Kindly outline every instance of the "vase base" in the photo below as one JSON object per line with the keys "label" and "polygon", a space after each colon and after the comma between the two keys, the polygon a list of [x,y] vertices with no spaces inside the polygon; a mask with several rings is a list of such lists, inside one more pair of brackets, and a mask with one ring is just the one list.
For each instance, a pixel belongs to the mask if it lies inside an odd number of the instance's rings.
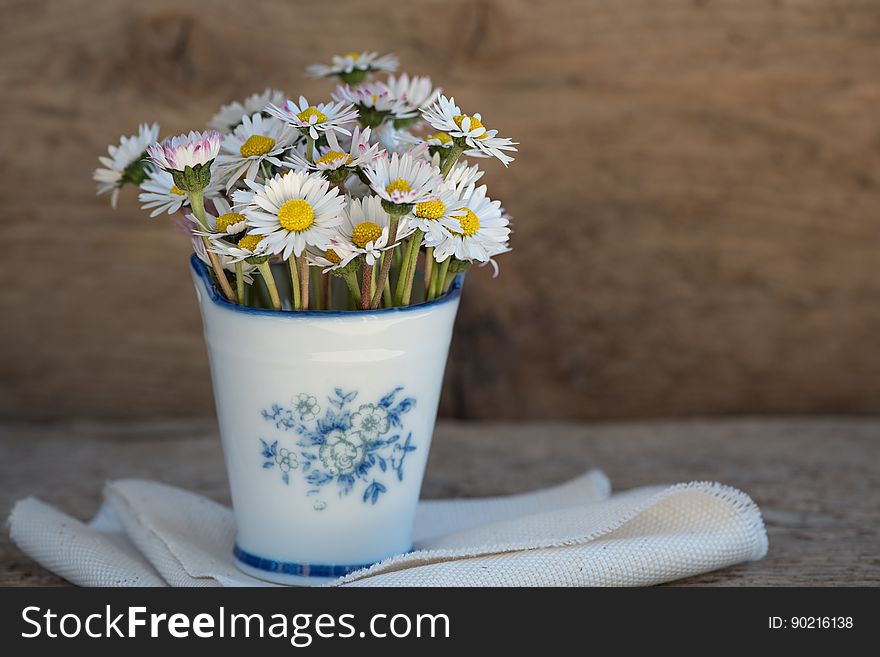
{"label": "vase base", "polygon": [[327,585],[339,578],[352,572],[370,567],[372,563],[350,565],[330,564],[312,564],[278,561],[266,558],[246,551],[235,545],[233,551],[234,561],[237,568],[250,576],[269,582],[294,586],[318,586]]}
{"label": "vase base", "polygon": [[245,574],[269,583],[278,584],[289,586],[313,587],[328,586],[335,578],[300,576],[268,571],[252,567],[236,559],[235,562],[236,567]]}

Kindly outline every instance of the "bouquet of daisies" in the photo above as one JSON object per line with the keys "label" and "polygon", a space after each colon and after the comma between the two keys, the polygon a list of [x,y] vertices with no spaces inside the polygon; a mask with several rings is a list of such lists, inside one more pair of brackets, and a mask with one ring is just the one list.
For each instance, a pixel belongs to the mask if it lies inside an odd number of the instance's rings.
{"label": "bouquet of daisies", "polygon": [[[111,146],[94,175],[99,194],[110,193],[114,208],[120,188],[127,184],[139,185],[141,206],[152,215],[182,213],[197,256],[212,270],[218,286],[230,302],[279,310],[368,309],[411,305],[444,295],[455,277],[475,263],[494,263],[494,257],[509,250],[509,217],[479,181],[484,172],[464,158],[496,158],[508,166],[515,143],[483,125],[480,113],[467,114],[426,77],[395,74],[397,58],[364,51],[333,58],[332,64],[310,66],[309,74],[340,80],[330,102],[313,103],[301,96],[293,101],[274,88],[222,107],[204,132],[192,132],[158,141],[158,125],[142,125],[138,134]],[[374,78],[376,73],[388,74],[384,82]],[[423,262],[416,286],[420,256]]]}

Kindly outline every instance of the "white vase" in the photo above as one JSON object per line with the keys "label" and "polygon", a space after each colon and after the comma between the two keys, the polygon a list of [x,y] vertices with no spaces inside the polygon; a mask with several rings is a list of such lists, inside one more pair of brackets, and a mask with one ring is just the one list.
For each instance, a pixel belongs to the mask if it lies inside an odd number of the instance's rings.
{"label": "white vase", "polygon": [[231,304],[218,293],[204,264],[193,256],[192,273],[203,320],[217,410],[237,529],[235,560],[241,570],[260,579],[289,584],[319,584],[410,549],[412,525],[431,440],[452,330],[459,302],[461,279],[456,280],[448,294],[438,300],[408,307],[370,311],[275,312]]}

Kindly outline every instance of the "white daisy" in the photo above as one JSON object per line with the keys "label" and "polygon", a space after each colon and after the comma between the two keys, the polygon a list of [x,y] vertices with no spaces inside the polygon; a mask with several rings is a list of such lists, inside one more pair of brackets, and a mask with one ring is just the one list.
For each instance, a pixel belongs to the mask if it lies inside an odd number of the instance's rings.
{"label": "white daisy", "polygon": [[454,144],[453,140],[446,132],[437,132],[426,136],[424,140],[429,147],[440,148],[449,148]]}
{"label": "white daisy", "polygon": [[216,160],[216,172],[219,179],[224,182],[228,192],[242,177],[255,181],[258,175],[265,175],[265,169],[270,164],[280,168],[282,164],[280,157],[300,136],[283,122],[273,117],[265,118],[259,113],[255,113],[251,116],[243,116],[241,124],[231,133],[224,137],[221,146],[221,153]]}
{"label": "white daisy", "polygon": [[331,145],[320,147],[313,162],[308,161],[303,153],[296,149],[290,151],[285,166],[301,171],[309,170],[326,171],[336,171],[343,168],[353,169],[367,166],[385,152],[380,152],[379,145],[370,143],[372,136],[370,127],[363,129],[356,127],[347,143],[347,147],[340,145],[333,134],[328,135],[328,141]]}
{"label": "white daisy", "polygon": [[245,231],[247,227],[246,218],[243,214],[234,210],[225,198],[221,197],[211,199],[217,216],[209,215],[209,220],[211,221],[213,232],[219,234],[227,236],[239,235]]}
{"label": "white daisy", "polygon": [[[192,233],[192,244],[193,250],[197,257],[210,268],[213,264],[208,255],[205,245],[205,241],[198,234]],[[224,270],[234,273],[236,261],[231,258],[227,253],[222,250],[222,247],[214,248],[217,245],[211,240],[212,250],[216,255]],[[252,273],[256,266],[241,260],[243,278],[245,282],[249,284],[253,283]],[[197,221],[193,216],[192,221]]]}
{"label": "white daisy", "polygon": [[426,76],[415,76],[411,78],[406,72],[399,77],[389,76],[384,86],[389,90],[393,98],[397,100],[412,116],[416,116],[419,111],[426,108],[437,100],[441,93],[441,89],[434,87],[431,78]]}
{"label": "white daisy", "polygon": [[456,144],[466,149],[474,149],[487,156],[498,158],[506,166],[515,159],[502,151],[516,151],[515,143],[508,138],[497,137],[497,130],[487,130],[483,124],[480,114],[465,115],[455,103],[454,98],[449,99],[441,95],[437,101],[428,108],[422,111],[423,118],[433,127],[454,139]]}
{"label": "white daisy", "polygon": [[[190,204],[186,193],[178,188],[174,183],[172,174],[162,169],[155,169],[151,167],[147,172],[148,178],[139,185],[141,192],[138,197],[143,210],[152,210],[149,217],[155,217],[163,213],[173,214]],[[222,187],[213,180],[203,192],[205,199],[212,200],[220,191]]]}
{"label": "white daisy", "polygon": [[478,165],[470,165],[464,160],[460,160],[455,163],[447,174],[444,180],[444,185],[452,189],[463,190],[472,185],[484,175],[484,172],[479,169]]}
{"label": "white daisy", "polygon": [[393,248],[401,241],[413,233],[415,229],[405,217],[400,218],[394,243],[389,245],[390,217],[382,207],[381,199],[376,196],[370,196],[363,199],[349,199],[342,223],[337,230],[337,234],[329,244],[341,261],[339,266],[343,266],[359,255],[364,255],[368,265],[374,265],[383,251]]}
{"label": "white daisy", "polygon": [[267,105],[272,104],[279,105],[285,102],[286,94],[278,89],[267,88],[261,93],[256,93],[248,97],[242,102],[236,101],[222,106],[209,123],[209,127],[224,132],[229,132],[240,123],[245,116],[249,116],[257,112],[262,112]]}
{"label": "white daisy", "polygon": [[395,152],[390,159],[386,156],[378,158],[364,172],[374,192],[390,203],[401,205],[417,203],[430,198],[432,194],[442,183],[438,169],[429,163],[422,160],[414,160],[410,153],[399,154]]}
{"label": "white daisy", "polygon": [[151,145],[147,149],[147,154],[156,166],[169,171],[182,171],[188,166],[192,168],[208,164],[216,158],[220,148],[221,134],[215,130],[209,130],[202,133],[192,131],[188,134],[182,134]]}
{"label": "white daisy", "polygon": [[[432,133],[422,136],[410,133],[405,130],[397,130],[396,138],[399,142],[408,144],[410,148],[419,147],[423,150],[425,159],[440,168],[444,157],[448,155],[448,150],[455,145],[455,141],[446,133],[440,132]],[[464,149],[461,154],[468,157],[485,158],[490,157],[478,149]]]}
{"label": "white daisy", "polygon": [[300,96],[298,103],[292,100],[287,100],[282,107],[271,103],[265,111],[298,129],[315,140],[323,133],[332,131],[347,135],[351,134],[349,130],[344,127],[358,121],[358,112],[351,106],[340,102],[332,103],[321,103],[311,106],[305,97]]}
{"label": "white daisy", "polygon": [[145,178],[147,174],[145,166],[146,152],[147,148],[158,139],[159,126],[155,123],[149,125],[145,123],[139,126],[138,134],[128,137],[122,136],[118,145],[108,145],[108,156],[99,156],[99,162],[104,166],[94,170],[93,179],[97,184],[97,196],[111,191],[111,204],[114,209],[117,205],[119,190],[126,183],[140,184]]}
{"label": "white daisy", "polygon": [[374,81],[360,83],[356,86],[342,85],[338,86],[332,96],[334,100],[354,105],[358,108],[361,123],[373,127],[379,126],[386,118],[401,119],[413,118],[418,116],[417,110],[407,105],[405,100],[395,97],[391,89],[382,82]]}
{"label": "white daisy", "polygon": [[[255,194],[254,190],[250,188],[246,188],[244,189],[237,189],[233,191],[231,196],[232,206],[237,212],[242,212],[252,201]],[[275,176],[286,174],[286,170],[283,171]]]}
{"label": "white daisy", "polygon": [[150,217],[155,217],[163,213],[172,214],[180,210],[183,206],[188,204],[188,198],[186,192],[181,190],[175,185],[171,174],[161,169],[150,169],[147,173],[148,178],[139,185],[142,192],[137,196],[144,210],[151,210]]}
{"label": "white daisy", "polygon": [[[268,251],[268,244],[265,236],[248,233],[236,239],[226,237],[216,232],[209,240],[209,247],[211,251],[221,256],[221,262],[226,261],[233,265],[239,262],[244,262],[250,264],[256,264],[261,260],[267,259],[271,255]],[[260,259],[254,262],[255,258]]]}
{"label": "white daisy", "polygon": [[436,243],[449,236],[450,232],[446,225],[454,218],[461,214],[461,210],[466,206],[462,196],[462,189],[448,186],[444,183],[432,197],[415,205],[409,218],[411,223],[426,235],[426,241],[430,243]]}
{"label": "white daisy", "polygon": [[502,215],[500,202],[489,199],[486,195],[486,186],[476,188],[472,186],[465,190],[462,199],[465,205],[456,217],[443,218],[442,222],[449,234],[434,242],[426,240],[426,245],[435,247],[434,256],[436,261],[441,262],[452,256],[461,261],[487,262],[491,257],[505,251],[510,232],[508,220]]}
{"label": "white daisy", "polygon": [[322,249],[315,247],[307,247],[306,252],[307,261],[310,266],[321,267],[324,274],[344,267],[350,263],[357,255],[354,251],[339,253],[331,244],[328,248]]}
{"label": "white daisy", "polygon": [[347,82],[354,84],[364,79],[368,73],[381,71],[388,72],[396,71],[399,63],[397,57],[391,54],[380,56],[375,52],[362,51],[364,52],[350,52],[340,56],[333,56],[331,65],[321,64],[310,65],[307,69],[307,73],[313,77],[318,78],[322,77],[339,76]]}
{"label": "white daisy", "polygon": [[254,191],[250,204],[243,210],[252,234],[266,236],[267,251],[273,254],[281,254],[285,260],[292,254],[300,256],[307,245],[325,248],[335,234],[335,228],[342,222],[345,202],[336,187],[330,188],[329,182],[320,175],[290,171],[275,177],[264,185],[248,184]]}

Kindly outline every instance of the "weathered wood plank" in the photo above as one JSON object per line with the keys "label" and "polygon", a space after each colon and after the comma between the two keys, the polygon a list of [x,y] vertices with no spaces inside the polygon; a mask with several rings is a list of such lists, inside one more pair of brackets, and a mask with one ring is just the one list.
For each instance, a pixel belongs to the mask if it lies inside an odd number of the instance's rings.
{"label": "weathered wood plank", "polygon": [[311,12],[283,0],[235,0],[122,3],[105,0],[6,2],[0,32],[1,171],[7,188],[4,228],[6,281],[0,287],[0,416],[22,418],[191,416],[211,413],[211,395],[197,312],[184,265],[188,247],[162,219],[150,221],[137,210],[131,193],[115,213],[94,196],[88,176],[105,144],[141,121],[157,118],[168,132],[202,126],[218,104],[270,84],[312,97],[330,93],[329,84],[302,79],[304,65],[355,47],[397,50],[409,70],[434,75],[458,100],[522,143],[521,159],[507,172],[490,163],[486,181],[516,219],[515,253],[503,259],[503,277],[491,282],[486,269],[470,275],[456,333],[442,411],[461,418],[617,417],[685,414],[880,412],[880,281],[878,269],[880,138],[875,110],[880,102],[880,4],[860,1],[670,0],[660,3],[611,0],[431,0],[401,3],[337,0],[332,6],[347,16],[328,27],[325,10]]}
{"label": "weathered wood plank", "polygon": [[[692,578],[677,584],[743,586],[786,585],[880,585],[880,527],[877,522],[880,494],[880,419],[760,420],[597,424],[439,424],[423,491],[425,497],[481,496],[519,492],[560,482],[590,467],[603,467],[616,489],[693,480],[718,480],[749,492],[763,511],[770,539],[770,553],[764,560]],[[14,500],[31,494],[82,518],[91,517],[99,501],[101,482],[109,478],[134,477],[156,479],[196,491],[228,504],[228,491],[214,423],[205,421],[176,421],[170,422],[120,423],[0,424],[0,515],[5,517]],[[64,584],[17,551],[4,532],[0,538],[0,586]]]}

